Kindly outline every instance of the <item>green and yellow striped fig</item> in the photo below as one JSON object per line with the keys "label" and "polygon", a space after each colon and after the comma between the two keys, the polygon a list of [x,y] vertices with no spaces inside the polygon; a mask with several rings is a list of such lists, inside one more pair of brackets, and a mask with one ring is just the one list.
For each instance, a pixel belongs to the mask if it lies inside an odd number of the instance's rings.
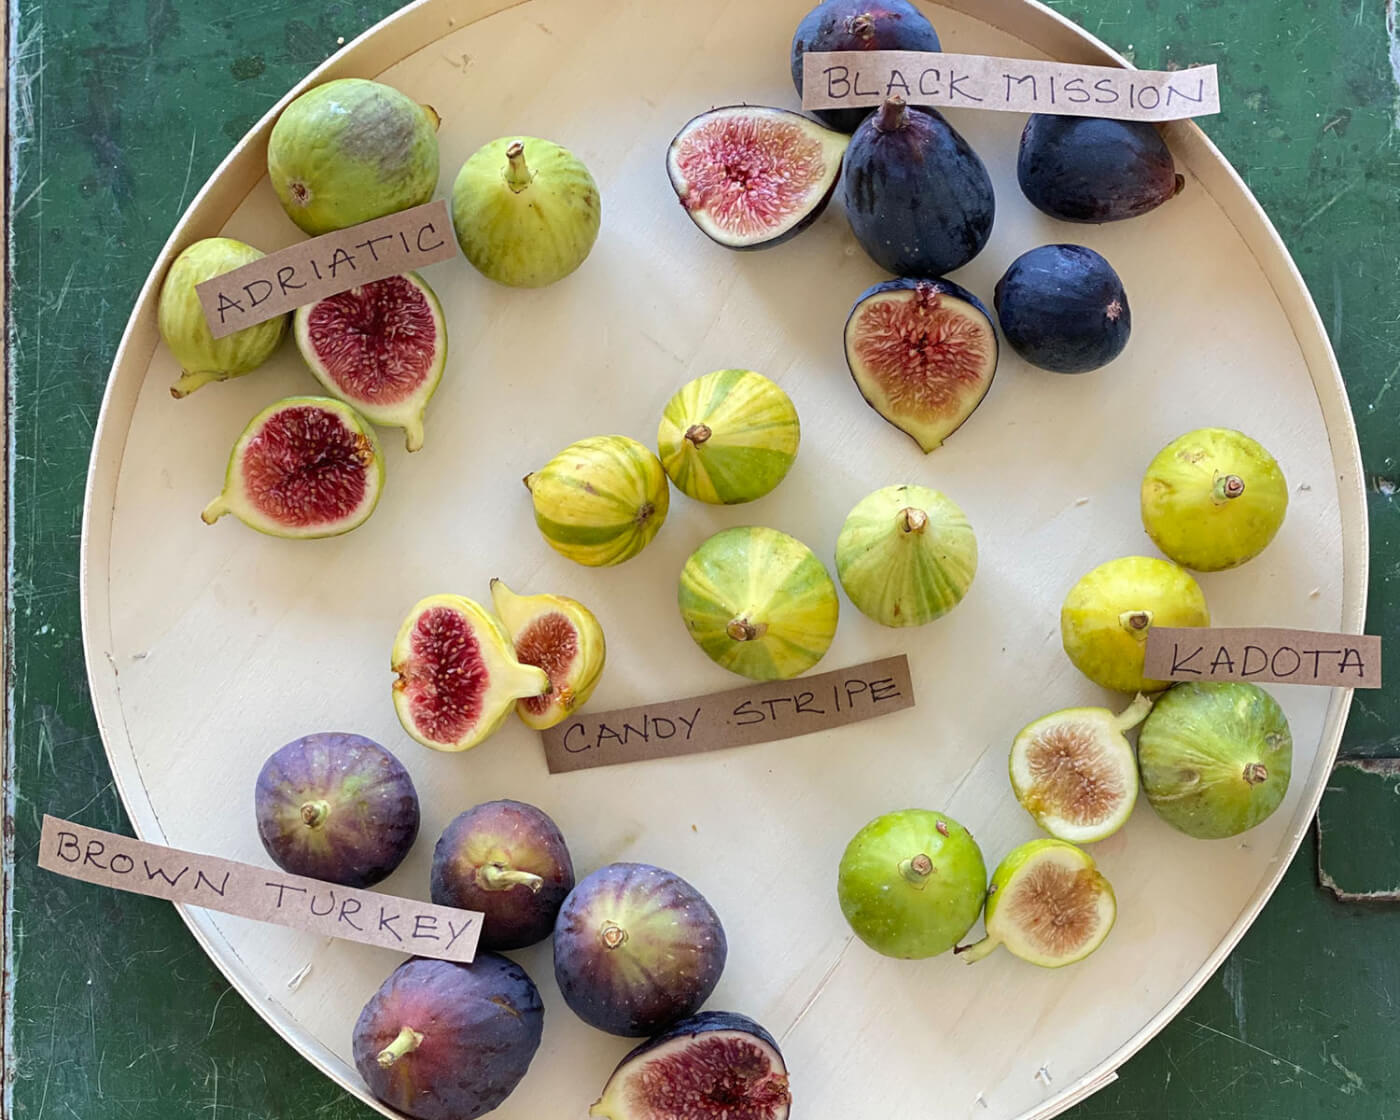
{"label": "green and yellow striped fig", "polygon": [[514,592],[499,578],[490,581],[494,610],[512,639],[516,658],[523,664],[543,667],[550,679],[550,690],[542,695],[525,697],[517,701],[517,715],[529,726],[540,731],[562,722],[589,699],[601,676],[607,655],[603,630],[595,615],[578,600],[554,594],[521,595]]}

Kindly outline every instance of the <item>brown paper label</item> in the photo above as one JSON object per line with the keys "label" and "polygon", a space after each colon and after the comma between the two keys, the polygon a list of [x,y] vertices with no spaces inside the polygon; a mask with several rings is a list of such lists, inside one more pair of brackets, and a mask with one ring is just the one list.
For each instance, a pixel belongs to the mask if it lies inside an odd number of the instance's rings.
{"label": "brown paper label", "polygon": [[1150,678],[1177,681],[1242,681],[1349,687],[1371,689],[1381,688],[1381,637],[1278,628],[1151,628],[1146,645],[1145,675]]}
{"label": "brown paper label", "polygon": [[235,331],[273,318],[296,308],[367,283],[407,272],[456,256],[458,249],[445,200],[439,200],[304,241],[197,285],[196,290],[214,338],[223,337]]}
{"label": "brown paper label", "polygon": [[765,682],[718,693],[598,713],[583,713],[542,733],[549,771],[555,773],[710,751],[778,740],[849,724],[913,707],[915,701],[907,658],[901,655],[840,670],[785,681]]}
{"label": "brown paper label", "polygon": [[1173,71],[1148,71],[1102,66],[934,52],[890,51],[843,51],[804,54],[803,109],[879,106],[889,96],[898,95],[910,104],[1151,121],[1163,121],[1215,114],[1220,111],[1217,70],[1214,64]]}
{"label": "brown paper label", "polygon": [[43,818],[38,866],[74,879],[330,936],[452,961],[471,962],[476,952],[483,917],[481,913],[424,903],[294,875],[216,857],[192,853],[78,825],[46,814]]}

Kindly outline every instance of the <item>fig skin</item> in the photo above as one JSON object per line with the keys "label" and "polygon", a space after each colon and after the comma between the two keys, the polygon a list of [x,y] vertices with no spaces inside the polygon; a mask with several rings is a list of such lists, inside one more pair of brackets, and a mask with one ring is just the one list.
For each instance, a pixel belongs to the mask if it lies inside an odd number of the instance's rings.
{"label": "fig skin", "polygon": [[[539,731],[557,725],[586,703],[600,679],[606,661],[606,642],[600,622],[582,603],[568,597],[548,594],[527,596],[514,593],[499,579],[491,580],[492,600],[498,617],[510,635],[518,661],[543,668],[549,674],[550,690],[542,696],[526,697],[516,701],[516,713],[526,725]],[[536,647],[542,642],[556,643],[543,651]],[[566,647],[572,642],[572,656]]]}
{"label": "fig skin", "polygon": [[477,805],[457,816],[445,829],[435,847],[431,873],[431,899],[436,904],[483,912],[484,918],[479,944],[483,950],[514,950],[533,945],[549,936],[563,901],[575,885],[573,864],[563,836],[554,821],[542,809],[514,800],[498,800]]}
{"label": "fig skin", "polygon": [[375,1098],[417,1120],[472,1120],[500,1106],[524,1077],[541,1041],[544,1012],[537,988],[521,967],[505,958],[486,951],[469,964],[413,957],[395,969],[363,1008],[352,1034],[352,1055],[357,1069]]}
{"label": "fig skin", "polygon": [[718,982],[727,959],[727,938],[717,913],[695,887],[671,871],[640,863],[613,863],[582,879],[564,902],[554,929],[554,964],[556,979],[565,1002],[583,1021],[600,1030],[625,1037],[646,1037],[699,1010]]}
{"label": "fig skin", "polygon": [[1052,372],[1074,374],[1096,370],[1115,360],[1127,345],[1131,331],[1131,312],[1122,282],[1105,257],[1083,246],[1057,243],[1030,250],[1013,261],[995,287],[994,300],[1002,332],[1008,344],[1029,364]]}

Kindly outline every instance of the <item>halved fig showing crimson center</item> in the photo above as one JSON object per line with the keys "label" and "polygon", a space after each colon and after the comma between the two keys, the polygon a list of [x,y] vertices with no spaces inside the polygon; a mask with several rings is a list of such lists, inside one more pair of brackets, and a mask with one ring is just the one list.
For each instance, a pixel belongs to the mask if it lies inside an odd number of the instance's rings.
{"label": "halved fig showing crimson center", "polygon": [[731,106],[712,110],[689,121],[672,141],[666,160],[671,183],[685,210],[701,231],[721,245],[740,250],[759,249],[785,241],[810,225],[825,208],[834,190],[849,137],[787,110],[755,106]]}
{"label": "halved fig showing crimson center", "polygon": [[517,714],[530,727],[541,730],[561,722],[589,699],[602,673],[606,652],[604,634],[596,617],[583,604],[571,598],[552,594],[518,595],[498,579],[491,581],[493,607],[513,642],[515,657],[522,663],[544,669],[551,683],[547,694],[527,696],[517,703]]}

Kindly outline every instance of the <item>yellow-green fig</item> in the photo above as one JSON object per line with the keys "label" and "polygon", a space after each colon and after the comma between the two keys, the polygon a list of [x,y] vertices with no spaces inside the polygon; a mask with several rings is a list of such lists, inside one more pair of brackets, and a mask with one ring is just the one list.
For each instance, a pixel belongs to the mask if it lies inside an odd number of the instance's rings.
{"label": "yellow-green fig", "polygon": [[512,639],[517,661],[545,669],[550,679],[550,690],[543,695],[526,697],[517,701],[517,715],[529,726],[540,731],[561,722],[588,701],[602,674],[606,653],[604,633],[595,615],[578,600],[554,594],[517,595],[501,579],[492,579],[491,588],[494,610]]}

